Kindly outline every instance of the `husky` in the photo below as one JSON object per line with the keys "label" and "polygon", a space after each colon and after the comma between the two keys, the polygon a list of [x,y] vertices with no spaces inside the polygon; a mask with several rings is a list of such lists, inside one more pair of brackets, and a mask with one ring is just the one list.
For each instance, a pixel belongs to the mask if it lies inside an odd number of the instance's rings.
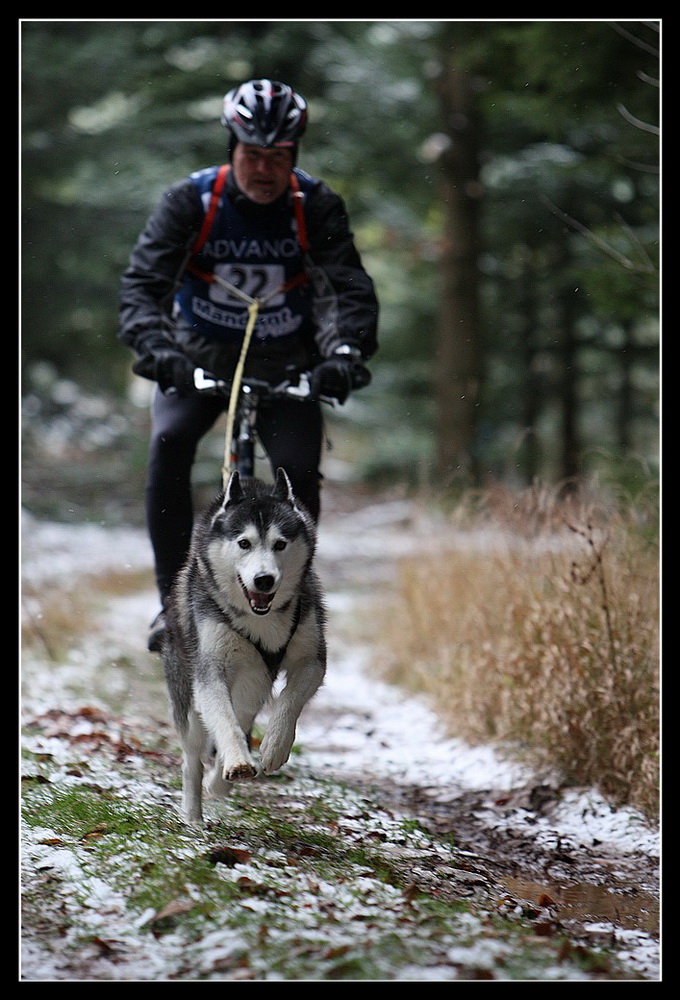
{"label": "husky", "polygon": [[[175,724],[182,747],[182,813],[189,822],[202,823],[203,779],[212,794],[226,795],[235,782],[273,773],[287,762],[295,738],[298,715],[323,682],[326,666],[326,616],[323,592],[313,565],[317,534],[312,518],[296,500],[286,473],[278,468],[273,487],[256,480],[241,480],[237,471],[230,475],[226,488],[196,522],[187,561],[178,574],[168,606],[161,655]],[[258,713],[270,699],[278,671],[285,672],[285,684],[275,698],[264,737],[259,748],[259,768],[252,756],[251,729]]]}

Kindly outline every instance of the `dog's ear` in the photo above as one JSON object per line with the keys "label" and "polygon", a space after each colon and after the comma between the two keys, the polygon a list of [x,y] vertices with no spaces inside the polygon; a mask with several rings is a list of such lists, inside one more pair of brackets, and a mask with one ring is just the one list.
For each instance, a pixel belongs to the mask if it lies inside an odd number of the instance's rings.
{"label": "dog's ear", "polygon": [[223,506],[224,507],[231,503],[238,503],[243,497],[243,492],[240,481],[240,477],[238,471],[233,471],[230,475],[226,488]]}
{"label": "dog's ear", "polygon": [[284,502],[288,502],[295,507],[295,498],[289,478],[284,469],[279,467],[276,472],[275,484],[272,493],[275,499]]}

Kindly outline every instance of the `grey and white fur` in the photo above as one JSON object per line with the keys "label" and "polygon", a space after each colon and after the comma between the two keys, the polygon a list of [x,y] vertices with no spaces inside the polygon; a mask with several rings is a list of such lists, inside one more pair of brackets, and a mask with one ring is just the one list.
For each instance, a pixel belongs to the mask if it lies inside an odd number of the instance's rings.
{"label": "grey and white fur", "polygon": [[[241,481],[237,473],[231,474],[226,488],[195,524],[188,560],[178,575],[167,611],[161,654],[175,724],[183,749],[182,813],[189,822],[202,822],[203,780],[212,794],[226,794],[233,782],[275,772],[289,759],[300,713],[322,683],[326,670],[325,609],[322,589],[313,566],[317,532],[310,516],[297,502],[285,471],[278,469],[273,487],[255,480]],[[286,682],[274,700],[267,727],[259,749],[259,767],[252,754],[250,735],[256,716],[272,696],[273,683],[281,671]]]}

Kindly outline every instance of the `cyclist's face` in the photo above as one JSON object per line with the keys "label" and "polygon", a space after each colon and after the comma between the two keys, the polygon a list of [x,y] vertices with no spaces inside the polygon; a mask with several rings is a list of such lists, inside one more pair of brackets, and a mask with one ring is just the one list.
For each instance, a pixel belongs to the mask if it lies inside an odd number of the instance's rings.
{"label": "cyclist's face", "polygon": [[237,185],[249,199],[259,204],[268,204],[276,200],[287,188],[293,163],[292,151],[284,149],[264,149],[238,142],[232,156],[232,165]]}

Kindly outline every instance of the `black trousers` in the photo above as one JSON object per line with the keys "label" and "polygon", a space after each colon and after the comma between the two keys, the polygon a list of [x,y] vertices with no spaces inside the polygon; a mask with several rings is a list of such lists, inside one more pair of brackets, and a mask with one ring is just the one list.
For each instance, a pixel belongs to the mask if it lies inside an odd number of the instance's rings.
{"label": "black trousers", "polygon": [[[193,506],[191,474],[198,444],[228,405],[228,400],[210,396],[165,396],[157,388],[153,397],[150,448],[145,497],[147,526],[154,554],[156,579],[161,601],[167,599],[174,577],[187,557],[193,523]],[[282,400],[258,409],[256,429],[274,472],[280,466],[287,472],[296,495],[317,522],[320,510],[320,465],[323,435],[323,420],[319,403]]]}

